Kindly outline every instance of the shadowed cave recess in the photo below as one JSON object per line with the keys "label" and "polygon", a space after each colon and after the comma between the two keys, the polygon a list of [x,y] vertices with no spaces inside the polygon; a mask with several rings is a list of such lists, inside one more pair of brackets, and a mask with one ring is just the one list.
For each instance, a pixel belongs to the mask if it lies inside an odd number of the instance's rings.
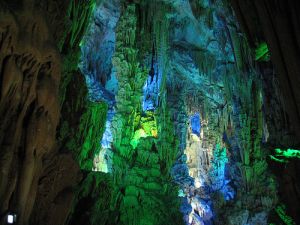
{"label": "shadowed cave recess", "polygon": [[0,0],[0,224],[37,225],[300,225],[300,9],[298,1],[241,0]]}

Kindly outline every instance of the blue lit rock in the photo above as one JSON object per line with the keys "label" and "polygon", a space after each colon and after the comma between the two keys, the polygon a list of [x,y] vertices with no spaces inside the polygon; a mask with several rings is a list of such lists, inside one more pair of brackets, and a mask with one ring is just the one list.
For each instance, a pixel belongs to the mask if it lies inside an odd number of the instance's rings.
{"label": "blue lit rock", "polygon": [[147,79],[143,88],[143,95],[142,106],[144,111],[153,110],[155,110],[156,109],[158,105],[160,88],[162,75],[162,71],[159,68],[157,64],[154,65],[154,70],[155,72],[153,77],[152,77],[149,75],[148,79]]}
{"label": "blue lit rock", "polygon": [[[122,128],[126,122],[125,116],[129,118],[134,109],[141,107],[143,113],[137,112],[140,121],[146,111],[157,111],[162,105],[161,99],[165,100],[174,125],[174,133],[179,141],[177,158],[170,171],[172,178],[179,189],[178,196],[182,201],[181,210],[184,219],[187,224],[199,224],[209,225],[213,223],[219,224],[226,217],[230,224],[242,224],[246,221],[255,221],[261,218],[262,225],[266,220],[263,210],[254,212],[252,208],[244,212],[243,207],[254,202],[255,195],[241,198],[237,191],[244,191],[240,171],[243,167],[239,161],[239,154],[243,154],[241,145],[244,137],[238,136],[246,114],[242,106],[247,104],[247,96],[239,97],[246,88],[236,81],[243,64],[241,49],[244,44],[241,39],[237,22],[232,13],[221,1],[214,2],[210,1],[164,0],[170,7],[167,17],[170,23],[168,30],[164,34],[170,34],[166,47],[167,51],[163,52],[158,46],[159,55],[153,62],[154,75],[148,77],[146,82],[141,79],[137,79],[136,86],[143,86],[143,90],[135,90],[124,77],[130,73],[131,69],[123,54],[119,54],[113,61],[117,68],[112,68],[111,59],[113,55],[115,38],[114,29],[117,23],[119,14],[117,1],[106,2],[103,8],[97,9],[97,22],[101,21],[99,27],[105,30],[100,36],[101,42],[99,46],[100,51],[95,52],[90,46],[82,48],[87,59],[91,51],[94,56],[89,65],[83,61],[81,67],[85,74],[92,98],[97,99],[103,99],[111,105],[117,104],[117,113],[113,120],[113,126],[110,130],[110,120],[108,120],[102,143],[103,149],[110,149],[111,139],[121,139],[116,142],[117,147],[122,146],[124,150],[122,157],[128,157],[145,166],[150,166],[144,159],[153,155],[138,147],[149,138],[143,129],[138,126],[131,136],[129,128]],[[144,59],[139,59],[149,72],[151,65],[151,53],[150,48]],[[138,201],[136,196],[129,198],[125,196],[124,200],[127,204],[137,208]],[[99,157],[100,165],[109,164],[107,160],[111,155],[103,151]],[[161,187],[159,183],[146,182],[142,188],[157,190]],[[124,129],[126,139],[114,136],[120,129]],[[161,90],[162,77],[166,71],[166,90]],[[135,166],[133,170],[143,175],[147,174],[146,170]],[[151,176],[158,177],[157,171],[150,171]],[[163,64],[163,57],[167,58],[167,65]],[[93,36],[99,28],[93,28]],[[95,61],[101,62],[101,66],[96,65]],[[126,189],[125,194],[132,193]],[[160,5],[160,1],[152,4]],[[157,38],[162,34],[155,34]],[[118,71],[117,77],[114,70]],[[157,159],[152,161],[157,163]],[[136,152],[132,151],[131,146]]]}
{"label": "blue lit rock", "polygon": [[88,85],[90,97],[93,99],[102,99],[110,104],[114,104],[114,96],[117,90],[117,81],[114,74],[114,70],[112,64],[112,59],[115,49],[115,43],[116,39],[115,34],[115,30],[120,14],[119,0],[114,0],[110,1],[105,1],[97,5],[89,27],[81,43],[81,53],[82,51],[81,60],[79,66],[82,72],[85,76],[87,85]]}

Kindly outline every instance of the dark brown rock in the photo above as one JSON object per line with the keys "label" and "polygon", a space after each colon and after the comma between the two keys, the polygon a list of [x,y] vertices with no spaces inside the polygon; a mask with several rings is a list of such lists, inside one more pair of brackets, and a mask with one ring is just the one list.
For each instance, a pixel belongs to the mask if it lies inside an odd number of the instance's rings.
{"label": "dark brown rock", "polygon": [[31,218],[30,224],[43,225],[47,225],[64,224],[68,216],[71,209],[72,209],[72,205],[74,190],[73,191],[74,184],[79,182],[81,178],[81,175],[79,171],[79,166],[75,162],[70,154],[61,154],[45,160],[45,168],[43,168],[43,172],[38,182],[38,186],[37,197],[38,201],[35,202],[34,209]]}
{"label": "dark brown rock", "polygon": [[[14,1],[5,3],[1,1],[0,8],[0,97],[0,196],[1,208],[0,206],[1,225],[7,213],[11,211],[16,212],[19,224],[27,224],[34,208],[44,207],[38,214],[42,216],[49,216],[49,224],[61,224],[67,216],[72,198],[72,187],[78,180],[77,174],[79,170],[71,156],[60,155],[56,149],[56,130],[59,121],[60,111],[58,92],[61,70],[61,58],[52,34],[53,31],[40,8],[35,8],[34,1],[23,1],[20,5]],[[62,22],[64,17],[56,12],[56,19]],[[36,215],[33,219],[37,225],[41,221]],[[61,216],[55,216],[59,211]],[[58,25],[55,29],[59,29]]]}

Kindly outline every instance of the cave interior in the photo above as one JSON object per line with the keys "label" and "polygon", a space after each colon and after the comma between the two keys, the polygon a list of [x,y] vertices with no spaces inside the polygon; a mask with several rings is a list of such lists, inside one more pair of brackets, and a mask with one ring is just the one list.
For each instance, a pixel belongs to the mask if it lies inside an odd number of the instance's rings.
{"label": "cave interior", "polygon": [[295,0],[42,0],[0,0],[0,224],[37,225],[300,225],[300,4]]}

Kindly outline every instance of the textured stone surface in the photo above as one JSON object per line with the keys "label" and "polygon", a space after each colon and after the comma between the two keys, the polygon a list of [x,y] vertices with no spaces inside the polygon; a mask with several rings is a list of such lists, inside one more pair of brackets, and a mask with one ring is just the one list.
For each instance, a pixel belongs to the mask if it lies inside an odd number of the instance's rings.
{"label": "textured stone surface", "polygon": [[[299,134],[300,120],[299,107],[300,95],[298,86],[300,81],[298,76],[300,68],[299,63],[300,54],[299,49],[299,29],[297,25],[299,22],[299,16],[297,13],[299,10],[299,6],[296,1],[281,1],[277,2],[259,1],[247,1],[231,0],[232,4],[241,25],[248,37],[249,42],[253,45],[256,40],[260,41],[264,39],[267,43],[271,54],[271,59],[274,65],[261,65],[263,77],[265,84],[265,100],[266,122],[270,134],[269,141],[266,145],[273,149],[276,146],[299,146]],[[300,219],[296,209],[299,209],[299,198],[296,198],[300,185],[297,178],[297,171],[299,167],[299,162],[295,161],[290,164],[288,170],[282,170],[277,168],[279,165],[272,164],[272,168],[278,178],[280,185],[279,191],[280,191],[281,200],[293,207],[288,207],[288,211],[293,214],[294,218],[298,224]],[[294,183],[288,186],[286,183]],[[282,181],[281,179],[290,181]],[[274,72],[271,72],[274,67]]]}
{"label": "textured stone surface", "polygon": [[[279,85],[283,94],[286,111],[289,117],[289,127],[299,141],[299,119],[300,95],[298,87],[300,83],[299,76],[299,65],[298,63],[300,58],[299,47],[299,29],[296,24],[299,22],[299,16],[296,11],[299,11],[299,6],[295,1],[279,2],[255,1],[245,1],[233,0],[232,4],[236,11],[242,26],[246,31],[250,39],[253,40],[264,38],[267,42],[269,46],[273,63],[278,73],[277,77],[280,83]],[[255,21],[251,19],[255,17]]]}
{"label": "textured stone surface", "polygon": [[[299,197],[299,160],[294,159],[283,165],[267,159],[275,147],[299,149],[299,62],[298,6],[292,1],[202,0],[104,1],[81,0],[71,1],[49,0],[33,1],[2,0],[0,4],[0,104],[0,217],[2,224],[8,212],[16,212],[19,224],[59,225],[64,224],[134,224],[138,225],[183,224],[231,224],[260,225],[282,221],[293,224],[292,219],[299,223]],[[196,131],[190,116],[199,114],[200,121],[195,121],[201,129]],[[265,46],[262,57],[257,57],[261,46]],[[105,174],[91,170],[110,172]],[[270,167],[276,176],[271,176]],[[280,187],[276,191],[276,181]]]}
{"label": "textured stone surface", "polygon": [[37,194],[37,200],[34,205],[34,210],[32,215],[30,219],[30,224],[42,225],[46,224],[50,225],[55,224],[64,224],[72,208],[72,204],[74,195],[74,186],[82,179],[82,175],[79,171],[79,166],[73,159],[72,154],[62,154],[52,158],[46,160],[49,164],[45,167],[41,175],[39,182]]}
{"label": "textured stone surface", "polygon": [[0,20],[1,32],[1,54],[0,58],[1,64],[1,91],[0,112],[1,118],[0,139],[1,151],[0,182],[1,220],[8,211],[12,210],[18,213],[20,224],[27,224],[33,208],[37,193],[38,183],[43,171],[45,164],[42,160],[46,155],[55,154],[56,134],[56,129],[59,119],[58,87],[60,78],[60,56],[47,23],[44,18],[42,12],[33,9],[33,2],[28,2],[28,5],[19,8],[12,12],[10,6],[1,2],[1,16]]}
{"label": "textured stone surface", "polygon": [[[1,158],[0,194],[1,202],[1,225],[8,212],[13,212],[17,214],[18,224],[63,224],[68,216],[70,211],[74,192],[73,188],[80,179],[79,167],[69,153],[63,153],[63,149],[59,150],[56,132],[60,117],[60,102],[65,100],[64,88],[66,88],[66,74],[73,75],[66,72],[65,68],[72,65],[65,65],[71,57],[61,57],[60,50],[66,54],[71,51],[65,47],[73,46],[67,42],[77,43],[73,36],[69,40],[71,27],[76,24],[68,14],[77,8],[68,1],[46,1],[2,1],[0,5],[1,15],[0,23],[1,29],[1,100],[0,104],[1,124],[0,132]],[[74,31],[83,32],[79,25]],[[62,77],[63,82],[59,83]],[[74,63],[77,68],[77,62]]]}
{"label": "textured stone surface", "polygon": [[114,0],[112,1],[105,1],[101,4],[102,0],[97,5],[88,28],[82,40],[81,45],[80,69],[85,76],[89,90],[90,97],[94,100],[104,100],[110,105],[114,103],[114,96],[117,90],[117,82],[112,63],[112,59],[115,49],[115,44],[116,40],[115,33],[115,29],[120,16],[120,4],[119,0]]}

